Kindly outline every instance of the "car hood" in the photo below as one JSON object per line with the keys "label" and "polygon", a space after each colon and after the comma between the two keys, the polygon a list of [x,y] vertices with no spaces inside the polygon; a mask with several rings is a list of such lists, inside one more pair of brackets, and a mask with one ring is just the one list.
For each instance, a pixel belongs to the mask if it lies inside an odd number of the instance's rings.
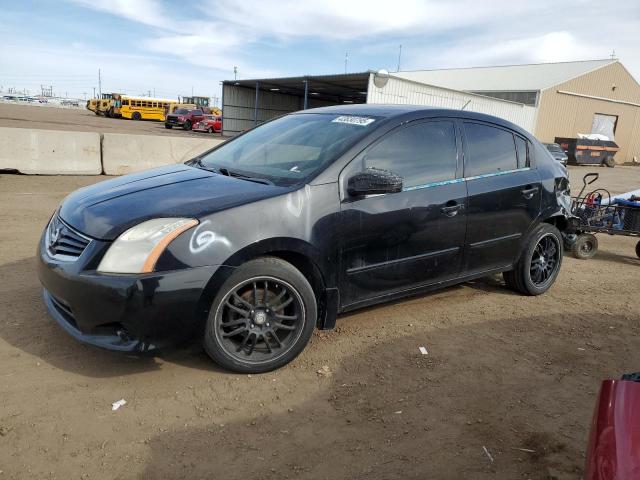
{"label": "car hood", "polygon": [[127,229],[145,220],[162,217],[185,217],[198,219],[207,214],[289,192],[291,188],[260,184],[253,182],[226,176],[180,164],[145,171],[112,179],[79,189],[68,196],[61,205],[59,215],[68,224],[84,234],[93,238],[105,240],[114,240]]}

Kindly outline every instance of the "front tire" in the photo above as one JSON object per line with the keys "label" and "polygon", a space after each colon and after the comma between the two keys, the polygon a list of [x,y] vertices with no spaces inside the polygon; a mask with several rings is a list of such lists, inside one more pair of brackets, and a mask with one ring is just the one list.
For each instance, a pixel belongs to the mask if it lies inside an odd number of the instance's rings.
{"label": "front tire", "polygon": [[263,257],[248,262],[240,266],[224,283],[213,301],[206,324],[204,347],[209,356],[222,367],[240,373],[261,373],[276,369],[292,361],[305,347],[312,335],[317,319],[316,299],[312,287],[302,273],[289,263],[274,257]]}
{"label": "front tire", "polygon": [[191,130],[192,126],[191,122],[188,120],[186,121],[185,121],[183,125],[183,129],[187,131]]}
{"label": "front tire", "polygon": [[165,122],[165,128],[168,129],[172,129],[172,125],[166,124]]}
{"label": "front tire", "polygon": [[543,222],[532,232],[522,254],[515,267],[512,271],[504,272],[503,276],[508,287],[522,294],[532,296],[539,295],[547,291],[554,283],[560,270],[563,254],[563,240],[560,231],[554,226]]}
{"label": "front tire", "polygon": [[132,120],[136,120],[137,121],[141,120],[142,117],[140,113],[138,112],[133,112],[132,116]]}

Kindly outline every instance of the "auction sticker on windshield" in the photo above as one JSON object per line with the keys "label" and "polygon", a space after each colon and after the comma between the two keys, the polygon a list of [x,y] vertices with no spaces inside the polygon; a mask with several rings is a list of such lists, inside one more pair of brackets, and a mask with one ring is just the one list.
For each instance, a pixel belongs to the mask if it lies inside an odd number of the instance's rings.
{"label": "auction sticker on windshield", "polygon": [[376,120],[371,118],[352,116],[340,116],[336,118],[331,122],[339,123],[354,124],[352,125],[366,126],[370,124]]}

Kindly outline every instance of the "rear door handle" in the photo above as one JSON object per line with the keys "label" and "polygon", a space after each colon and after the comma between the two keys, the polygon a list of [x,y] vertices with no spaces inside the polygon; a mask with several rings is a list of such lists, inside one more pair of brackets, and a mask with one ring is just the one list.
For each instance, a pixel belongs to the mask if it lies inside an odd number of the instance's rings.
{"label": "rear door handle", "polygon": [[527,186],[526,188],[521,191],[522,195],[527,199],[531,199],[534,195],[539,189],[539,187],[537,186],[532,186],[534,187]]}
{"label": "rear door handle", "polygon": [[449,217],[451,217],[455,216],[462,207],[462,205],[457,203],[457,202],[452,201],[447,203],[445,206],[441,208],[441,212],[445,215]]}

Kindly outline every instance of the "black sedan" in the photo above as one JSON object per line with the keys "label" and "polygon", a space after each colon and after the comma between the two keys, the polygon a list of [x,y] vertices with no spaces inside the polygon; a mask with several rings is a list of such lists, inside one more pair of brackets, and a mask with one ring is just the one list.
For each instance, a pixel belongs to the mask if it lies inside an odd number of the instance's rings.
{"label": "black sedan", "polygon": [[281,117],[249,131],[182,165],[173,165],[113,179],[75,191],[62,202],[43,233],[39,247],[39,272],[48,311],[67,332],[82,342],[127,353],[152,350],[182,339],[202,338],[207,352],[220,365],[238,372],[264,372],[287,364],[302,351],[315,329],[333,328],[338,313],[502,272],[507,286],[526,295],[539,295],[551,287],[559,273],[563,251],[561,231],[569,229],[569,185],[566,172],[533,136],[505,120],[471,112],[417,107],[360,105],[309,110]]}

